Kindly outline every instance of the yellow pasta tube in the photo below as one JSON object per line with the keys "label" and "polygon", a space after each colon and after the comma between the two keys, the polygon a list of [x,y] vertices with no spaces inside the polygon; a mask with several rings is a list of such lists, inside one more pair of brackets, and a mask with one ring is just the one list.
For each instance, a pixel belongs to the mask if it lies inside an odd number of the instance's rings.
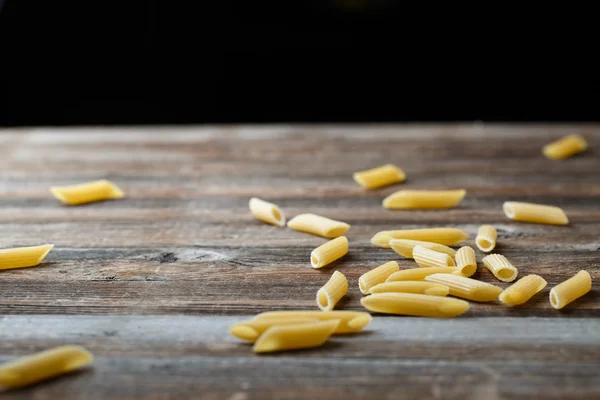
{"label": "yellow pasta tube", "polygon": [[331,311],[337,303],[348,291],[348,282],[346,277],[338,271],[335,271],[327,283],[323,287],[318,290],[316,299],[318,307],[324,312]]}
{"label": "yellow pasta tube", "polygon": [[39,265],[53,248],[54,244],[49,244],[47,245],[35,246],[0,250],[0,270],[5,269],[21,268],[26,267],[31,267]]}
{"label": "yellow pasta tube", "polygon": [[455,266],[455,262],[448,254],[434,251],[424,247],[418,245],[413,249],[413,254],[415,262],[422,268]]}
{"label": "yellow pasta tube", "polygon": [[257,315],[254,319],[260,320],[267,319],[303,318],[314,318],[322,321],[337,320],[341,321],[335,332],[336,334],[353,333],[360,331],[370,323],[372,319],[371,315],[365,312],[351,311],[332,311],[326,312],[311,310],[306,311],[281,311],[265,312]]}
{"label": "yellow pasta tube", "polygon": [[431,282],[419,281],[396,281],[394,282],[386,282],[377,285],[370,289],[371,294],[379,293],[394,292],[412,293],[436,296],[446,296],[449,292],[449,288],[444,285]]}
{"label": "yellow pasta tube", "polygon": [[392,274],[387,278],[386,282],[407,281],[420,281],[424,280],[427,276],[438,273],[449,274],[457,272],[457,268],[453,267],[432,267],[428,268],[415,268],[411,269],[401,270]]}
{"label": "yellow pasta tube", "polygon": [[558,207],[531,203],[517,202],[505,202],[503,205],[503,210],[505,214],[509,219],[518,221],[545,224],[562,225],[566,225],[569,223],[568,218],[562,209]]}
{"label": "yellow pasta tube", "polygon": [[12,361],[0,365],[0,388],[5,388],[12,389],[26,386],[76,370],[92,362],[94,356],[82,347],[73,345],[67,345],[58,347],[28,356]]}
{"label": "yellow pasta tube", "polygon": [[107,180],[99,180],[97,181],[76,185],[57,187],[52,187],[50,190],[55,197],[64,203],[70,205],[76,205],[99,201],[117,199],[124,197],[124,192],[111,182]]}
{"label": "yellow pasta tube", "polygon": [[414,247],[418,245],[431,250],[447,254],[452,257],[454,257],[456,253],[454,249],[437,243],[421,241],[404,239],[390,239],[389,244],[394,251],[399,254],[405,257],[409,258],[413,258],[413,251]]}
{"label": "yellow pasta tube", "polygon": [[449,246],[456,244],[465,240],[468,238],[468,234],[462,230],[455,228],[428,228],[424,229],[395,230],[387,231],[380,231],[371,238],[371,243],[379,247],[386,248],[390,248],[391,246],[389,242],[393,239],[404,239],[431,242]]}
{"label": "yellow pasta tube", "polygon": [[361,303],[364,307],[373,312],[427,317],[444,318],[455,317],[469,310],[469,305],[466,301],[439,296],[432,296],[420,294],[408,293],[378,293],[362,298]]}
{"label": "yellow pasta tube", "polygon": [[335,332],[340,322],[339,320],[329,320],[312,323],[308,323],[289,325],[278,325],[269,327],[258,339],[255,343],[253,348],[254,352],[259,353],[273,352],[318,347],[325,343],[330,336]]}
{"label": "yellow pasta tube", "polygon": [[400,190],[390,195],[383,200],[383,207],[390,209],[444,209],[456,207],[462,201],[466,194],[466,190],[461,189],[459,190]]}
{"label": "yellow pasta tube", "polygon": [[388,277],[395,272],[399,271],[398,263],[394,261],[391,261],[380,266],[375,268],[368,272],[362,275],[359,279],[359,288],[362,294],[369,294],[372,287],[378,284],[385,282]]}
{"label": "yellow pasta tube", "polygon": [[476,272],[477,268],[477,264],[476,259],[475,252],[472,247],[467,246],[463,246],[457,251],[456,256],[456,261],[457,269],[463,276],[470,277]]}
{"label": "yellow pasta tube", "polygon": [[548,159],[555,160],[560,160],[568,158],[587,149],[588,145],[586,141],[582,136],[573,134],[564,137],[556,141],[550,143],[543,147],[543,153]]}
{"label": "yellow pasta tube", "polygon": [[272,203],[263,200],[258,198],[251,198],[249,202],[249,207],[252,213],[259,221],[281,227],[285,226],[286,220],[284,213],[280,210],[278,206]]}
{"label": "yellow pasta tube", "polygon": [[350,228],[349,224],[313,214],[300,214],[290,220],[287,224],[289,228],[300,231],[313,234],[327,238],[336,238],[346,233]]}
{"label": "yellow pasta tube", "polygon": [[340,258],[348,253],[348,241],[345,236],[341,236],[326,243],[313,250],[311,253],[311,266],[314,268],[320,268],[327,265]]}
{"label": "yellow pasta tube", "polygon": [[405,181],[406,177],[405,173],[398,167],[392,164],[388,164],[379,167],[354,173],[353,178],[358,184],[366,188],[373,189]]}
{"label": "yellow pasta tube", "polygon": [[493,226],[489,225],[482,225],[479,229],[476,238],[476,244],[479,249],[484,252],[490,252],[495,248],[497,236],[497,231]]}
{"label": "yellow pasta tube", "polygon": [[463,298],[474,301],[485,302],[496,300],[502,291],[500,287],[473,279],[453,274],[434,274],[424,278],[427,281],[438,283],[448,286],[450,295]]}
{"label": "yellow pasta tube", "polygon": [[587,271],[581,270],[574,276],[552,288],[550,292],[550,302],[553,308],[557,309],[561,309],[578,298],[584,295],[590,291],[592,286],[591,277]]}
{"label": "yellow pasta tube", "polygon": [[537,293],[543,289],[544,289],[547,283],[543,278],[537,275],[527,275],[516,282],[503,291],[499,296],[499,300],[507,305],[514,306],[522,304],[526,302]]}
{"label": "yellow pasta tube", "polygon": [[246,341],[255,342],[263,332],[272,326],[285,325],[293,325],[298,324],[319,322],[319,319],[313,318],[308,318],[276,318],[254,319],[238,323],[230,327],[230,333],[234,336]]}
{"label": "yellow pasta tube", "polygon": [[482,261],[487,269],[498,279],[503,282],[511,282],[515,280],[518,274],[518,269],[511,264],[503,255],[497,254],[492,254],[483,258]]}

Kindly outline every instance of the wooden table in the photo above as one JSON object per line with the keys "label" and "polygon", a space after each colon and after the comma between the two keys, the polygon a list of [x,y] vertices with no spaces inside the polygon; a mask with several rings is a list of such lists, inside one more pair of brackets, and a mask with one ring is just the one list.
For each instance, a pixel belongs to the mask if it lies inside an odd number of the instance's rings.
{"label": "wooden table", "polygon": [[[600,398],[600,297],[598,288],[560,312],[549,307],[548,290],[580,269],[587,269],[596,281],[600,278],[600,158],[600,125],[427,125],[122,128],[106,129],[44,129],[4,130],[0,135],[0,248],[51,243],[57,245],[40,267],[0,271],[0,362],[65,343],[82,344],[97,356],[92,369],[0,396],[4,399],[292,399],[416,398],[421,399]],[[450,320],[378,316],[363,334],[335,338],[320,349],[256,357],[249,346],[228,335],[228,326],[253,314],[266,310],[315,308],[315,294],[336,268],[345,273],[352,285],[342,309],[360,309],[357,279],[365,271],[394,259],[404,268],[415,267],[414,263],[368,242],[375,232],[388,229],[454,226],[468,231],[471,246],[479,224],[492,223],[499,230],[498,250],[519,267],[521,275],[540,273],[550,285],[528,304],[512,309],[496,303],[474,304],[466,315]],[[249,212],[247,202],[254,195],[276,202],[290,216],[309,211],[351,223],[349,255],[329,268],[314,270],[309,265],[309,253],[325,239],[257,222]],[[381,198],[401,188],[465,188],[469,193],[459,208],[445,211],[388,211],[381,208]],[[100,178],[110,178],[127,192],[127,199],[75,207],[64,207],[48,193],[49,186],[83,182]],[[566,228],[513,222],[503,216],[501,204],[508,199],[560,205],[572,221]],[[365,192],[351,180],[352,172],[390,162],[401,166],[409,176],[406,184]],[[540,156],[543,144],[572,131],[585,135],[591,148],[587,153],[563,162],[552,162]],[[481,268],[475,278],[505,286]]]}

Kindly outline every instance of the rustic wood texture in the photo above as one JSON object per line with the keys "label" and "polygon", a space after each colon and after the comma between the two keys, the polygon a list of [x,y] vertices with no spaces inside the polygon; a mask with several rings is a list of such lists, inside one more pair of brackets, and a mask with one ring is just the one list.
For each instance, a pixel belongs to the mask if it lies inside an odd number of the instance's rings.
{"label": "rustic wood texture", "polygon": [[[95,370],[12,394],[16,398],[234,398],[359,398],[375,392],[379,397],[408,398],[598,397],[600,290],[596,289],[558,313],[548,303],[549,288],[585,268],[596,282],[600,274],[600,125],[443,125],[218,127],[0,130],[0,248],[51,243],[57,245],[40,267],[0,272],[0,360],[66,342],[83,343],[99,354]],[[373,247],[368,239],[379,230],[455,226],[468,231],[472,247],[480,223],[496,225],[499,234],[497,250],[518,266],[521,276],[535,272],[548,280],[548,287],[526,305],[511,309],[497,303],[475,304],[460,322],[377,317],[370,334],[341,339],[321,350],[263,358],[251,356],[249,347],[224,337],[232,318],[223,315],[247,315],[273,309],[315,308],[315,293],[337,268],[350,279],[350,294],[340,303],[343,309],[361,309],[357,279],[362,273],[391,259],[405,269],[416,265],[391,251]],[[310,269],[309,253],[326,239],[257,222],[249,212],[247,202],[253,195],[277,203],[289,217],[309,211],[350,223],[350,254],[325,269]],[[381,208],[381,199],[400,188],[465,188],[469,193],[458,209],[437,211],[394,211]],[[111,179],[129,195],[126,199],[74,207],[63,206],[49,194],[48,186],[78,183],[101,178]],[[501,205],[510,199],[563,206],[572,223],[559,227],[512,222],[503,215]],[[367,192],[351,181],[352,172],[394,162],[407,172],[407,183]],[[543,144],[574,131],[585,136],[591,147],[586,153],[562,162],[547,161],[541,154]],[[120,333],[125,321],[136,321],[172,333],[144,338],[141,333]],[[480,266],[476,278],[506,287]],[[436,342],[449,329],[457,329],[452,339]],[[542,344],[535,341],[535,332],[552,337]],[[511,334],[493,333],[495,326],[504,326]],[[175,314],[204,315],[184,320]],[[53,314],[57,316],[12,316],[25,314]],[[76,392],[90,387],[88,397]]]}

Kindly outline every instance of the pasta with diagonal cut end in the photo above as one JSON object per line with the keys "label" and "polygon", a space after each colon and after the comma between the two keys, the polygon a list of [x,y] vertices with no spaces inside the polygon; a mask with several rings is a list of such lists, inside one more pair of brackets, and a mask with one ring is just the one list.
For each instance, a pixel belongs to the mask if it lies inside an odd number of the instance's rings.
{"label": "pasta with diagonal cut end", "polygon": [[380,266],[362,275],[359,279],[359,288],[362,294],[370,294],[370,288],[378,284],[385,282],[388,277],[395,272],[399,271],[399,267],[397,262],[391,261]]}
{"label": "pasta with diagonal cut end", "polygon": [[123,191],[110,181],[106,180],[100,180],[82,184],[68,186],[54,187],[50,189],[53,195],[62,202],[69,205],[76,205],[99,201],[119,199],[125,196]]}
{"label": "pasta with diagonal cut end", "polygon": [[479,249],[484,252],[489,252],[494,249],[496,245],[497,235],[497,231],[493,226],[489,225],[482,225],[479,229],[476,238],[476,244]]}
{"label": "pasta with diagonal cut end", "polygon": [[552,288],[550,292],[550,302],[553,308],[557,309],[561,309],[570,303],[589,292],[592,286],[591,276],[587,271],[581,270],[574,276]]}
{"label": "pasta with diagonal cut end", "polygon": [[444,285],[431,282],[419,281],[396,281],[392,282],[386,282],[377,285],[370,289],[371,294],[379,293],[394,292],[412,293],[432,295],[435,296],[446,296],[449,292],[449,288]]}
{"label": "pasta with diagonal cut end", "polygon": [[443,318],[455,317],[469,310],[469,304],[465,301],[446,297],[409,293],[378,293],[365,297],[361,299],[361,304],[370,311],[391,314],[395,314],[415,316]]}
{"label": "pasta with diagonal cut end", "polygon": [[350,228],[349,224],[313,214],[300,214],[290,220],[287,224],[289,228],[300,231],[313,234],[327,238],[335,238],[344,235]]}
{"label": "pasta with diagonal cut end", "polygon": [[311,253],[311,266],[314,268],[320,268],[325,266],[342,257],[348,253],[349,246],[347,238],[345,236],[341,236],[326,243],[313,250]]}
{"label": "pasta with diagonal cut end", "polygon": [[325,312],[333,310],[334,307],[339,301],[348,291],[348,282],[346,277],[338,271],[335,271],[327,283],[322,288],[318,290],[316,299],[318,308]]}
{"label": "pasta with diagonal cut end", "polygon": [[543,224],[562,225],[566,225],[569,223],[568,218],[564,211],[558,207],[531,203],[519,202],[505,202],[503,205],[503,210],[505,214],[509,219],[517,221]]}
{"label": "pasta with diagonal cut end", "polygon": [[459,190],[400,190],[390,195],[383,200],[383,207],[390,209],[446,209],[455,207],[462,201],[466,194],[466,190],[461,189]]}
{"label": "pasta with diagonal cut end", "polygon": [[588,145],[586,141],[582,136],[573,134],[564,137],[558,140],[548,144],[543,149],[543,153],[548,159],[555,160],[563,160],[587,149]]}
{"label": "pasta with diagonal cut end", "polygon": [[391,239],[389,242],[390,247],[397,253],[405,257],[409,258],[413,258],[413,250],[417,245],[434,251],[443,253],[447,254],[451,257],[455,257],[456,251],[451,248],[437,243],[413,240],[403,239]]}
{"label": "pasta with diagonal cut end", "polygon": [[73,345],[67,345],[58,347],[5,363],[0,365],[0,388],[14,389],[34,384],[38,382],[71,372],[90,364],[93,360],[93,355],[82,347]]}
{"label": "pasta with diagonal cut end", "polygon": [[468,235],[465,231],[455,228],[427,228],[423,229],[414,229],[400,230],[380,231],[371,238],[371,243],[379,247],[386,248],[390,248],[390,241],[393,239],[404,239],[421,241],[437,243],[443,245],[450,246],[461,242],[467,239]]}
{"label": "pasta with diagonal cut end", "polygon": [[258,198],[251,198],[249,202],[249,207],[252,213],[259,221],[281,227],[285,226],[286,220],[284,213],[280,210],[278,206],[272,203],[263,200]]}
{"label": "pasta with diagonal cut end", "polygon": [[34,246],[0,250],[0,270],[18,268],[31,267],[39,265],[53,248],[54,244],[47,244],[49,245]]}
{"label": "pasta with diagonal cut end", "polygon": [[432,267],[428,268],[417,268],[401,270],[392,274],[387,278],[386,282],[405,281],[420,281],[424,280],[427,276],[438,273],[442,273],[449,274],[457,272],[457,268],[453,267]]}
{"label": "pasta with diagonal cut end", "polygon": [[513,306],[519,305],[525,303],[537,293],[544,289],[547,283],[543,278],[537,275],[529,275],[522,278],[502,292],[499,297],[500,301],[508,305]]}
{"label": "pasta with diagonal cut end", "polygon": [[406,177],[405,173],[398,167],[392,164],[388,164],[379,167],[354,173],[353,178],[358,184],[366,188],[373,189],[405,181]]}
{"label": "pasta with diagonal cut end", "polygon": [[488,283],[483,282],[469,278],[453,274],[433,274],[424,278],[427,281],[438,283],[445,285],[449,287],[450,295],[463,298],[474,301],[483,302],[496,300],[502,291],[501,288]]}
{"label": "pasta with diagonal cut end", "polygon": [[413,250],[413,254],[415,262],[422,268],[439,267],[454,267],[455,263],[453,259],[449,255],[445,253],[439,252],[417,245]]}
{"label": "pasta with diagonal cut end", "polygon": [[325,312],[313,310],[299,310],[297,311],[276,311],[266,312],[256,315],[254,319],[264,320],[265,319],[303,318],[315,318],[322,321],[334,320],[339,320],[340,322],[335,332],[337,334],[354,333],[360,331],[370,323],[372,319],[371,315],[369,313],[357,311],[331,311]]}
{"label": "pasta with diagonal cut end", "polygon": [[326,321],[321,321],[313,323],[306,323],[290,325],[278,325],[269,327],[258,339],[255,343],[253,349],[257,353],[276,352],[281,351],[301,349],[318,347],[324,344],[327,340],[336,330],[340,322],[339,320],[330,320]]}
{"label": "pasta with diagonal cut end", "polygon": [[477,268],[477,264],[476,259],[475,252],[472,247],[467,246],[463,246],[457,251],[456,256],[456,260],[457,268],[463,276],[470,277],[476,272]]}
{"label": "pasta with diagonal cut end", "polygon": [[244,340],[251,342],[255,342],[265,330],[272,326],[283,325],[289,325],[318,322],[320,320],[316,318],[306,318],[278,318],[254,319],[237,323],[230,327],[230,332],[232,335]]}
{"label": "pasta with diagonal cut end", "polygon": [[503,255],[497,254],[492,254],[483,258],[482,261],[488,270],[498,279],[503,282],[511,282],[515,280],[518,274],[518,269],[511,264]]}

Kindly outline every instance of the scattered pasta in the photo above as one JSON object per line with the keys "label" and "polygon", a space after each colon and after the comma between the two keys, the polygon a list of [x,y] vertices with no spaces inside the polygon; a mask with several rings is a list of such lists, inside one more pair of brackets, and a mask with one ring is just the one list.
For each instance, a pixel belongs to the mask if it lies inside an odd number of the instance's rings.
{"label": "scattered pasta", "polygon": [[455,317],[469,310],[469,305],[466,301],[439,296],[432,296],[420,294],[408,293],[380,293],[368,296],[361,299],[361,304],[370,311],[384,313],[427,317],[444,318]]}
{"label": "scattered pasta", "polygon": [[417,268],[402,270],[394,273],[387,278],[386,282],[407,281],[420,281],[424,280],[427,276],[438,273],[445,274],[459,273],[455,267],[432,267],[428,268]]}
{"label": "scattered pasta", "polygon": [[390,195],[383,200],[383,207],[390,209],[446,209],[456,207],[462,201],[466,194],[466,190],[461,189],[459,190],[400,190]]}
{"label": "scattered pasta", "polygon": [[498,279],[503,282],[511,282],[515,280],[518,274],[518,269],[511,264],[503,255],[497,254],[492,254],[483,258],[482,261],[487,269]]}
{"label": "scattered pasta", "polygon": [[413,250],[413,254],[415,262],[422,268],[439,267],[454,267],[455,263],[453,259],[448,254],[439,252],[417,245]]}
{"label": "scattered pasta", "polygon": [[0,365],[0,388],[12,389],[26,386],[51,378],[68,373],[83,367],[89,364],[93,361],[93,355],[82,347],[73,345],[67,345],[58,347],[5,363]]}
{"label": "scattered pasta", "polygon": [[259,353],[274,352],[318,347],[324,344],[327,340],[336,330],[341,321],[333,319],[333,320],[314,322],[316,323],[304,323],[289,325],[277,325],[269,327],[256,341],[253,348],[254,352]]}
{"label": "scattered pasta", "polygon": [[290,228],[295,230],[313,234],[327,238],[335,238],[344,235],[350,228],[349,224],[313,214],[300,214],[289,221],[287,225]]}
{"label": "scattered pasta", "polygon": [[125,197],[124,192],[111,182],[107,180],[100,180],[82,184],[68,186],[54,187],[50,189],[53,195],[59,200],[68,205],[76,205],[99,201],[118,199]]}
{"label": "scattered pasta", "polygon": [[388,164],[379,167],[354,173],[353,178],[358,184],[366,188],[374,189],[405,181],[406,177],[405,173],[398,167],[392,164]]}
{"label": "scattered pasta", "polygon": [[502,291],[500,287],[473,279],[453,274],[434,274],[424,278],[427,281],[438,283],[448,286],[450,295],[463,298],[474,301],[485,302],[496,300]]}
{"label": "scattered pasta", "polygon": [[317,305],[323,312],[331,311],[343,296],[345,296],[348,290],[348,280],[343,274],[338,271],[335,271],[327,283],[322,288],[318,290],[316,298]]}
{"label": "scattered pasta", "polygon": [[520,305],[526,302],[536,294],[546,287],[547,283],[543,278],[537,275],[527,275],[503,291],[499,296],[499,300],[505,304],[512,306]]}
{"label": "scattered pasta", "polygon": [[437,243],[413,240],[403,239],[391,239],[389,242],[390,247],[397,253],[405,257],[409,258],[413,258],[413,249],[418,245],[431,250],[447,254],[452,257],[454,257],[456,253],[454,249]]}
{"label": "scattered pasta", "polygon": [[249,202],[249,207],[252,213],[259,221],[281,227],[285,226],[286,222],[285,216],[278,206],[272,203],[267,202],[258,198],[251,198]]}
{"label": "scattered pasta", "polygon": [[423,294],[435,296],[446,296],[449,292],[449,288],[444,285],[431,282],[419,281],[397,281],[393,282],[387,282],[376,285],[370,291],[371,294],[380,293],[395,292],[410,293]]}
{"label": "scattered pasta", "polygon": [[325,266],[342,257],[348,253],[348,249],[349,247],[347,238],[345,236],[341,236],[326,243],[313,250],[311,253],[311,266],[314,268],[320,268]]}
{"label": "scattered pasta", "polygon": [[385,282],[388,277],[395,272],[399,271],[398,263],[394,261],[390,261],[362,275],[359,279],[359,288],[362,294],[369,294],[372,287],[378,284]]}
{"label": "scattered pasta", "polygon": [[457,268],[463,276],[470,277],[476,272],[477,268],[477,264],[476,260],[475,251],[469,246],[463,246],[457,251],[456,256],[456,260]]}
{"label": "scattered pasta", "polygon": [[468,234],[462,230],[455,228],[427,228],[425,229],[417,229],[401,230],[383,231],[376,233],[371,239],[371,243],[379,247],[386,248],[390,248],[391,246],[389,242],[393,239],[404,239],[431,242],[449,246],[462,242],[468,238]]}
{"label": "scattered pasta", "polygon": [[531,203],[519,202],[505,202],[503,205],[503,210],[505,214],[509,219],[517,221],[536,223],[542,224],[565,225],[569,223],[568,218],[563,210],[558,207]]}
{"label": "scattered pasta", "polygon": [[588,145],[584,138],[582,136],[573,134],[564,137],[558,140],[548,144],[543,149],[543,153],[548,159],[555,160],[560,160],[568,158],[587,149]]}
{"label": "scattered pasta", "polygon": [[550,302],[553,308],[557,309],[561,309],[570,303],[589,292],[592,286],[591,276],[587,271],[581,270],[574,276],[552,288],[550,292]]}
{"label": "scattered pasta", "polygon": [[489,225],[482,225],[479,229],[476,238],[476,244],[479,249],[484,252],[489,252],[494,249],[496,245],[497,235],[497,231],[493,226]]}
{"label": "scattered pasta", "polygon": [[265,312],[257,315],[254,319],[258,320],[273,319],[298,318],[314,318],[322,321],[339,320],[340,322],[335,332],[336,334],[353,333],[360,331],[370,323],[372,319],[370,313],[355,311],[333,311],[325,312],[313,310],[308,310],[306,311],[279,311]]}
{"label": "scattered pasta", "polygon": [[47,245],[35,246],[0,250],[0,270],[18,268],[31,267],[39,265],[53,248],[54,244],[49,244]]}
{"label": "scattered pasta", "polygon": [[272,326],[285,325],[291,325],[318,322],[320,319],[303,317],[305,318],[276,318],[254,319],[238,323],[231,326],[230,331],[232,335],[244,340],[251,342],[255,342],[263,332]]}

